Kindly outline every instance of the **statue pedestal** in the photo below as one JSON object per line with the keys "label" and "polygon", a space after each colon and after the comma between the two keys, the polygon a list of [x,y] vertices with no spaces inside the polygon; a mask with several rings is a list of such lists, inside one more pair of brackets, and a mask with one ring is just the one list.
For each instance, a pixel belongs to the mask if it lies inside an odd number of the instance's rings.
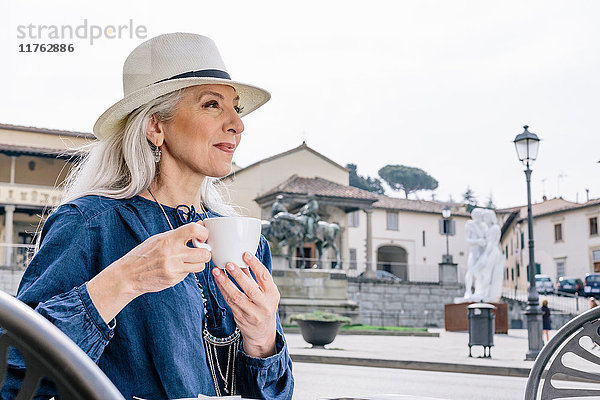
{"label": "statue pedestal", "polygon": [[286,256],[282,255],[272,255],[272,269],[275,270],[285,270],[289,269],[289,264],[288,259]]}
{"label": "statue pedestal", "polygon": [[439,266],[439,283],[443,285],[446,284],[454,284],[458,283],[457,263],[448,262],[443,262],[438,264]]}
{"label": "statue pedestal", "polygon": [[[445,304],[444,309],[444,319],[446,331],[468,331],[468,311],[467,306],[475,302],[463,302],[465,303],[451,304]],[[504,303],[488,303],[496,306],[495,315],[495,333],[508,333],[508,304]]]}
{"label": "statue pedestal", "polygon": [[293,314],[311,312],[317,310],[328,311],[350,317],[354,321],[358,321],[360,317],[358,304],[348,299],[348,283],[345,271],[310,269],[292,269],[286,268],[286,270],[273,270],[273,278],[280,292],[281,297],[279,307],[279,315],[282,323],[289,323],[289,319]]}

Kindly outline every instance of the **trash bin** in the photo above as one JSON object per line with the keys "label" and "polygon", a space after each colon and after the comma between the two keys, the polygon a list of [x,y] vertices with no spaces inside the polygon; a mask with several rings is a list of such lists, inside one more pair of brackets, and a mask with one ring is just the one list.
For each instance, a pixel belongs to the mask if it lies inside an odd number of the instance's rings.
{"label": "trash bin", "polygon": [[491,348],[493,345],[493,338],[495,330],[495,315],[494,311],[496,307],[491,304],[483,303],[475,303],[468,306],[468,311],[469,353],[469,357],[472,357],[471,350],[472,346],[480,345],[484,347],[484,358],[491,358]]}

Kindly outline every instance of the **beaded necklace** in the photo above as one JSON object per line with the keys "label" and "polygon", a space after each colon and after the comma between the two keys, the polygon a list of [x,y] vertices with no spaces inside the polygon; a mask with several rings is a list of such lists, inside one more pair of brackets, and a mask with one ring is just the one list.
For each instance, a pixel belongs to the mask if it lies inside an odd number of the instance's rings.
{"label": "beaded necklace", "polygon": [[[241,341],[241,334],[237,326],[232,334],[224,338],[220,338],[210,334],[205,325],[202,330],[204,345],[210,370],[213,380],[217,397],[221,395],[221,390],[216,372],[223,382],[223,393],[230,395],[236,394],[236,387],[235,370],[237,355]],[[203,288],[196,274],[191,272],[201,293],[204,316],[208,319],[208,313]],[[147,190],[161,210],[171,230],[175,230],[163,207],[157,200],[153,193],[148,188]],[[218,353],[219,348],[226,351],[227,355],[227,364],[224,371],[219,360]],[[190,222],[195,211],[193,206],[190,208],[186,206],[188,214],[188,222]],[[208,215],[202,204],[199,204],[205,219]]]}

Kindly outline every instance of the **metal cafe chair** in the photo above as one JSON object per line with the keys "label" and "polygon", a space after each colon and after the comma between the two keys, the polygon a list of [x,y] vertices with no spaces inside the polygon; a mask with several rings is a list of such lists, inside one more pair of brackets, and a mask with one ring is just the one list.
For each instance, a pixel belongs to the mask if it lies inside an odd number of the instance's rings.
{"label": "metal cafe chair", "polygon": [[51,380],[55,385],[60,395],[60,399],[77,400],[124,400],[123,396],[95,363],[66,335],[47,320],[21,301],[4,292],[0,291],[0,326],[3,330],[0,341],[0,388],[6,376],[8,352],[10,347],[15,347],[22,355],[26,363],[25,376],[16,400],[32,399],[36,393],[39,382],[43,377]]}
{"label": "metal cafe chair", "polygon": [[576,317],[563,326],[544,347],[539,354],[529,374],[525,394],[525,400],[542,400],[592,397],[600,399],[600,307],[595,307]]}

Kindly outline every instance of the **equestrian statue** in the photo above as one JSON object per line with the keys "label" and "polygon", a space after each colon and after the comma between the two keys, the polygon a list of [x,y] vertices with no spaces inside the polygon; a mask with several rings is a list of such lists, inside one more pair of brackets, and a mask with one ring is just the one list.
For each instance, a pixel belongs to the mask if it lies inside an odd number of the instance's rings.
{"label": "equestrian statue", "polygon": [[283,196],[278,195],[271,208],[271,217],[269,221],[263,221],[262,232],[268,240],[280,246],[287,246],[288,250],[288,260],[290,268],[293,267],[292,260],[297,248],[301,247],[303,243],[315,243],[318,255],[318,263],[321,264],[322,253],[324,248],[331,248],[334,250],[336,259],[336,267],[341,267],[339,250],[335,242],[339,229],[339,224],[321,221],[318,212],[318,203],[314,195],[309,195],[307,203],[303,206],[299,212],[295,214],[289,213],[283,203]]}

